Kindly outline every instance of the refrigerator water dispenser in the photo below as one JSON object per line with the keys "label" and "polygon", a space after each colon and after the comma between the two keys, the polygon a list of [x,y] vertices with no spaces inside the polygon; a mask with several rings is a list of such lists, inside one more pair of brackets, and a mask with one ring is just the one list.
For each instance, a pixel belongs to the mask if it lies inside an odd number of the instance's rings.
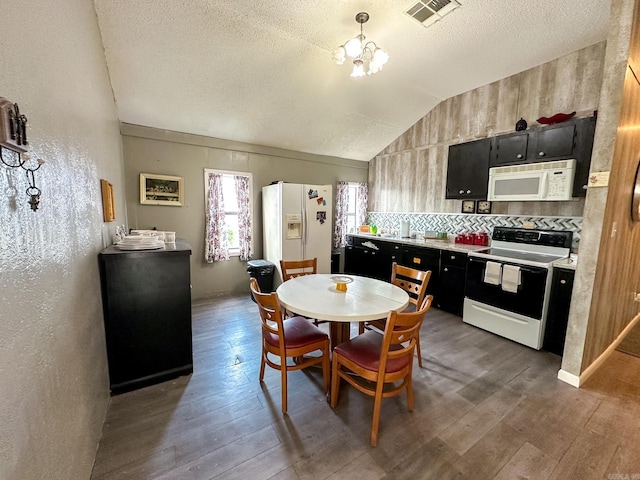
{"label": "refrigerator water dispenser", "polygon": [[286,214],[286,222],[287,226],[286,235],[286,239],[298,239],[302,238],[302,215],[298,214]]}

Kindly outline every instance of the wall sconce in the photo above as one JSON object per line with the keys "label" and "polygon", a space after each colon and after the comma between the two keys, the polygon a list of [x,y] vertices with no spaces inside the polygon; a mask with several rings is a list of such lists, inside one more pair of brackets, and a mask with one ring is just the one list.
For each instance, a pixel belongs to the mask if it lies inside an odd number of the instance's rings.
{"label": "wall sconce", "polygon": [[42,159],[37,159],[37,166],[34,168],[28,165],[33,165],[30,159],[28,152],[29,145],[27,139],[27,132],[26,130],[27,120],[26,116],[20,113],[18,105],[13,103],[0,96],[0,161],[5,165],[11,168],[22,168],[26,173],[28,185],[26,193],[30,198],[28,202],[33,211],[37,211],[39,205],[41,190],[36,186],[35,173],[44,163]]}

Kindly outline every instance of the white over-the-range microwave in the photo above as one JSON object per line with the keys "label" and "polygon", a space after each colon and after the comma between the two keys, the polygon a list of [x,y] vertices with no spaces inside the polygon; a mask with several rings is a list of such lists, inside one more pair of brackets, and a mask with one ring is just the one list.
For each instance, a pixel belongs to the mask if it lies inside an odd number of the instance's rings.
{"label": "white over-the-range microwave", "polygon": [[572,199],[572,195],[576,160],[572,159],[565,160],[506,166],[489,168],[488,200],[493,201],[563,201]]}

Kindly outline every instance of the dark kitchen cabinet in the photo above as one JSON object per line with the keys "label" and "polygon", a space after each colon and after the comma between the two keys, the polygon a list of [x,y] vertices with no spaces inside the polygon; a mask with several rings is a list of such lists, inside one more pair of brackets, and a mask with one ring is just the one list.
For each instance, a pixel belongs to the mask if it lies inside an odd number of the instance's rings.
{"label": "dark kitchen cabinet", "polygon": [[434,300],[437,295],[440,260],[441,250],[422,247],[411,247],[405,246],[403,252],[401,264],[405,266],[419,270],[426,271],[430,270],[432,273],[426,290],[426,294],[434,295]]}
{"label": "dark kitchen cabinet", "polygon": [[547,159],[572,158],[576,147],[576,123],[572,122],[569,123],[550,126],[539,130],[535,132],[534,139],[530,147],[530,153],[528,156],[531,161],[544,161]]}
{"label": "dark kitchen cabinet", "polygon": [[345,273],[367,276],[387,281],[391,278],[392,263],[396,262],[402,265],[424,271],[432,271],[426,293],[434,296],[433,306],[462,317],[463,301],[464,303],[467,259],[467,254],[462,252],[403,243],[399,241],[390,241],[381,239],[348,235],[345,250]]}
{"label": "dark kitchen cabinet", "polygon": [[596,117],[588,117],[575,119],[555,125],[534,127],[530,130],[503,135],[495,137],[490,162],[490,167],[528,163],[534,163],[572,158],[576,160],[573,191],[572,195],[576,197],[585,196],[591,159],[595,129]]}
{"label": "dark kitchen cabinet", "polygon": [[543,349],[559,355],[563,354],[565,340],[569,314],[575,272],[572,270],[557,268],[553,272],[550,297],[543,343]]}
{"label": "dark kitchen cabinet", "polygon": [[565,158],[573,158],[577,150],[576,133],[577,120],[562,124],[536,128],[529,130],[495,137],[493,151],[490,162],[491,167],[516,164],[540,162]]}
{"label": "dark kitchen cabinet", "polygon": [[111,394],[122,393],[193,372],[192,347],[190,273],[190,261],[191,247],[179,238],[173,250],[123,251],[111,246],[99,253],[99,262]]}
{"label": "dark kitchen cabinet", "polygon": [[462,317],[463,308],[465,285],[467,255],[463,253],[442,250],[441,255],[441,265],[438,286],[438,291],[435,305],[441,309]]}
{"label": "dark kitchen cabinet", "polygon": [[401,244],[360,237],[347,236],[347,245],[345,248],[345,263],[344,272],[356,275],[361,275],[386,281],[390,280],[391,276],[392,262],[399,261],[401,254]]}
{"label": "dark kitchen cabinet", "polygon": [[451,145],[449,149],[446,189],[446,199],[486,199],[488,187],[488,171],[491,152],[492,138],[487,138],[470,142]]}
{"label": "dark kitchen cabinet", "polygon": [[527,153],[530,137],[529,132],[520,132],[512,134],[497,136],[494,141],[494,147],[492,156],[490,160],[490,166],[492,167],[527,162]]}

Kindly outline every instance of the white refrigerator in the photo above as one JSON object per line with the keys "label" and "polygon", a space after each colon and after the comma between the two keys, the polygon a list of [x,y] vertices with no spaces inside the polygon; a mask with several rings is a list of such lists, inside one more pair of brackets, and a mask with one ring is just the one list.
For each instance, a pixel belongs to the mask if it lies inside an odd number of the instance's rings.
{"label": "white refrigerator", "polygon": [[274,288],[282,282],[279,260],[299,260],[317,258],[317,273],[330,273],[332,238],[332,185],[309,185],[286,183],[278,183],[263,187],[262,192],[263,216],[263,258],[276,264],[276,274],[274,280]]}

